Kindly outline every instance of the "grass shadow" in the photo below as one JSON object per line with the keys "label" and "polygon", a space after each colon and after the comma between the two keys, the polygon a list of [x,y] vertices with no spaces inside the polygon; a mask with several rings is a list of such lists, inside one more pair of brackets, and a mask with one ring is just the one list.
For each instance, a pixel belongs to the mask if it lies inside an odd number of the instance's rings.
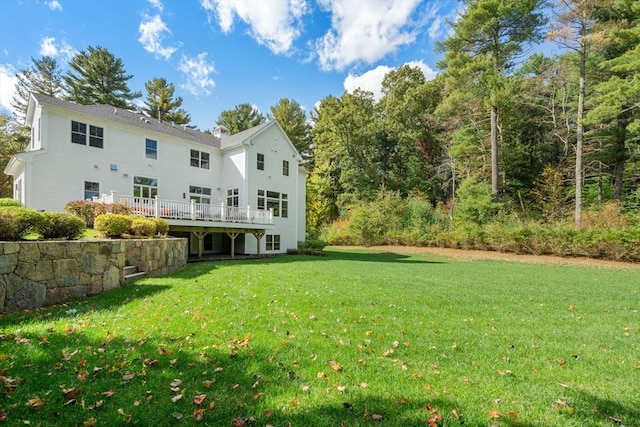
{"label": "grass shadow", "polygon": [[152,285],[132,283],[124,285],[120,287],[101,294],[89,296],[81,300],[74,300],[59,304],[35,309],[30,309],[19,312],[11,313],[5,313],[0,315],[0,328],[10,325],[13,326],[21,322],[31,322],[35,319],[40,319],[50,321],[55,321],[66,318],[72,318],[78,315],[103,310],[108,310],[121,307],[131,301],[137,299],[144,299],[163,292],[171,287],[166,285]]}

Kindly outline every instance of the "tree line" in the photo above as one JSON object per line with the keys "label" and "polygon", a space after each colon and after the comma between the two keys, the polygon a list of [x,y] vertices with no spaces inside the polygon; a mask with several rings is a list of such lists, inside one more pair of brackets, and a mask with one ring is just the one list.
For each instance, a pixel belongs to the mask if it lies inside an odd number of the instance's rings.
{"label": "tree line", "polygon": [[[556,0],[552,8],[543,0],[465,0],[463,12],[451,25],[449,36],[436,47],[442,56],[437,77],[429,82],[418,68],[403,66],[388,73],[382,83],[382,97],[361,90],[324,98],[308,115],[296,101],[282,98],[266,117],[248,102],[222,112],[215,123],[237,133],[275,117],[304,158],[308,173],[307,206],[308,228],[314,231],[347,215],[354,206],[376,200],[382,191],[391,191],[404,198],[419,197],[455,218],[460,194],[469,195],[485,207],[477,216],[501,212],[550,222],[572,218],[576,227],[581,227],[582,207],[616,199],[629,210],[640,211],[640,3],[632,0]],[[30,91],[85,104],[107,104],[138,111],[157,119],[187,125],[191,120],[172,84],[159,77],[145,83],[146,98],[139,108],[134,102],[143,95],[130,90],[123,62],[103,47],[90,47],[74,56],[64,76],[54,58],[34,59],[31,68],[19,72],[14,107],[19,117],[24,115]],[[0,122],[1,168],[29,137],[13,120],[4,116]],[[559,55],[530,54],[547,39],[561,49]],[[2,196],[12,195],[6,176],[0,184]]]}

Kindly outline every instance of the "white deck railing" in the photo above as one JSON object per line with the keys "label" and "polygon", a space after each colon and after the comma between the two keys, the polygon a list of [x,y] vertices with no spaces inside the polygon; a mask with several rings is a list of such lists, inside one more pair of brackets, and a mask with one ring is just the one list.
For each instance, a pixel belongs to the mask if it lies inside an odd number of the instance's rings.
{"label": "white deck railing", "polygon": [[132,214],[166,219],[221,222],[232,222],[269,225],[273,225],[273,214],[271,210],[254,210],[249,207],[245,208],[226,206],[222,203],[217,205],[200,203],[193,201],[181,201],[161,199],[157,196],[153,198],[148,198],[120,195],[113,192],[108,195],[104,194],[93,199],[97,202],[110,204],[117,203],[130,206]]}

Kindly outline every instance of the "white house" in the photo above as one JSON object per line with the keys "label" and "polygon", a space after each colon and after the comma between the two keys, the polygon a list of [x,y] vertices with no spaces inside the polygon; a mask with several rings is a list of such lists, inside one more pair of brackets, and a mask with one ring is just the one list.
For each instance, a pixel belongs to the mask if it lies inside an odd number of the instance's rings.
{"label": "white house", "polygon": [[105,105],[80,105],[39,94],[31,94],[25,123],[31,127],[30,143],[25,152],[15,155],[3,171],[13,177],[15,198],[28,208],[51,211],[63,211],[68,201],[97,199],[127,203],[139,214],[162,217],[169,219],[171,235],[190,237],[190,253],[195,254],[239,253],[252,254],[283,253],[305,239],[305,190],[306,172],[300,165],[302,158],[277,122],[271,121],[234,135],[228,135],[227,128],[219,128],[212,134],[160,121],[138,113]]}

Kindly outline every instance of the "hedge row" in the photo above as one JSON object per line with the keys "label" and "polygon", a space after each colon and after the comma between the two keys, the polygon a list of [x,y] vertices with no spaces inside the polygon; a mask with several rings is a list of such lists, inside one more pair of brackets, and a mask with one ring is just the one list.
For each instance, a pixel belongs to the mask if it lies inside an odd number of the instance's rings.
{"label": "hedge row", "polygon": [[131,208],[124,204],[107,204],[84,200],[78,200],[67,203],[65,207],[65,210],[83,219],[85,221],[87,228],[94,228],[94,222],[96,217],[107,213],[126,215],[131,215]]}
{"label": "hedge row", "polygon": [[31,234],[35,234],[44,239],[75,239],[81,236],[87,228],[83,220],[69,213],[53,212],[39,212],[32,209],[27,209],[20,206],[3,204],[5,205],[0,205],[0,241],[16,241],[24,239]]}
{"label": "hedge row", "polygon": [[169,224],[167,220],[160,218],[151,218],[132,215],[110,214],[103,214],[95,217],[94,229],[98,231],[107,237],[115,238],[129,235],[139,237],[144,237],[163,236],[167,234],[169,229]]}

